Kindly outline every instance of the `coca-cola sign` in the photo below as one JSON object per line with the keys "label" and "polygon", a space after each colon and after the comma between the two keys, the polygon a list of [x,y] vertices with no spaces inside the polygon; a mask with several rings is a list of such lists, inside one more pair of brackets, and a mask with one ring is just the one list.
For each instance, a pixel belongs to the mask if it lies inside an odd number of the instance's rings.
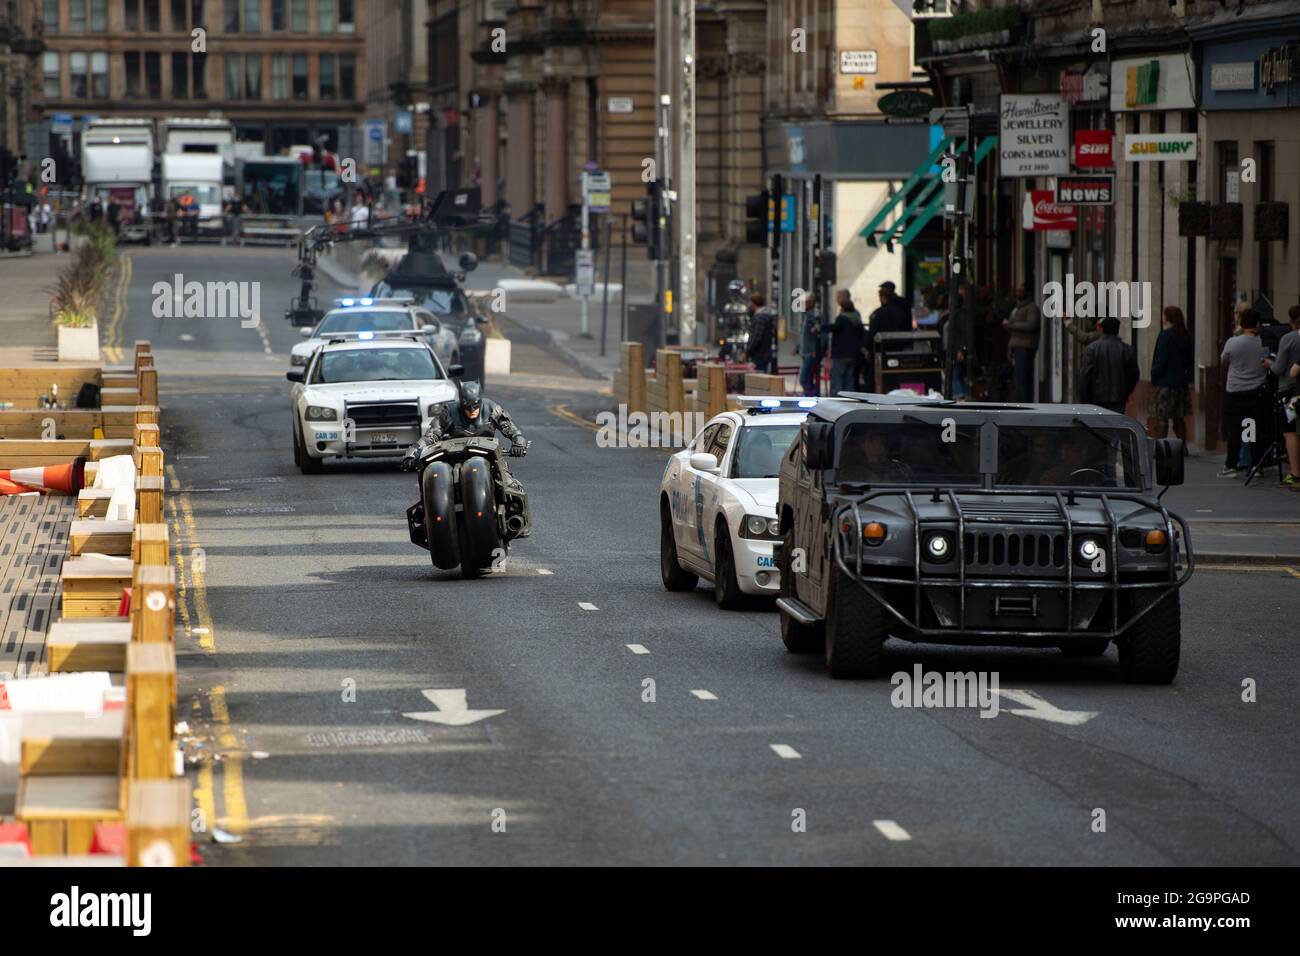
{"label": "coca-cola sign", "polygon": [[1022,209],[1023,228],[1028,231],[1072,231],[1078,227],[1078,216],[1076,207],[1056,204],[1053,190],[1027,190]]}

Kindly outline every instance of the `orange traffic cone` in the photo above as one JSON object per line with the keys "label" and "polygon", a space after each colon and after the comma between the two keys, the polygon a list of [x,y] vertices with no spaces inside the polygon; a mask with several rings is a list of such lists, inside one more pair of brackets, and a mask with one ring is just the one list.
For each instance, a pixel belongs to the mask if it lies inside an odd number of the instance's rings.
{"label": "orange traffic cone", "polygon": [[17,485],[27,485],[28,489],[62,493],[70,495],[77,494],[84,486],[84,473],[86,461],[85,457],[78,457],[72,462],[62,465],[40,466],[10,469],[0,469],[0,478]]}
{"label": "orange traffic cone", "polygon": [[33,488],[0,478],[0,495],[7,496],[11,495],[34,494],[42,494],[41,490],[37,488]]}

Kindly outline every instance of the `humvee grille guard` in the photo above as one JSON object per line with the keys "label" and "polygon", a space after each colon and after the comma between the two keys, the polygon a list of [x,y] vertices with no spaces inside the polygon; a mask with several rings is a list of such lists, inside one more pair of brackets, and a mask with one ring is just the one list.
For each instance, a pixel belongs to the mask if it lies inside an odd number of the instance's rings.
{"label": "humvee grille guard", "polygon": [[[1187,521],[1138,494],[1068,490],[1071,501],[1079,498],[1098,499],[1107,520],[1102,523],[1073,520],[1062,492],[1053,493],[1056,515],[1020,514],[1014,524],[1040,526],[1045,532],[1065,535],[1065,580],[1032,580],[983,576],[973,579],[967,576],[967,530],[986,524],[1006,528],[1006,519],[996,515],[970,514],[963,510],[957,493],[948,488],[946,495],[954,516],[921,517],[911,490],[897,489],[870,492],[840,506],[833,514],[833,554],[837,565],[896,619],[918,635],[938,637],[967,631],[967,590],[1064,590],[1066,599],[1065,630],[969,629],[986,636],[1063,638],[1086,637],[1118,638],[1151,610],[1165,595],[1179,588],[1191,577],[1195,564]],[[905,500],[911,515],[914,549],[911,579],[863,574],[863,520],[860,507],[879,496]],[[1166,577],[1163,581],[1120,581],[1119,532],[1111,501],[1132,503],[1161,516],[1167,535]],[[1080,532],[1103,533],[1109,537],[1110,547],[1105,578],[1076,579],[1074,556],[1075,534]],[[944,530],[954,534],[956,574],[942,577],[923,574],[921,548],[925,530]],[[1074,593],[1087,590],[1106,590],[1111,606],[1111,628],[1105,631],[1074,627]],[[927,589],[958,589],[959,615],[956,627],[927,627],[922,624],[922,590]],[[1125,621],[1120,622],[1120,592],[1160,591]],[[962,489],[961,496],[1047,498],[1044,490]],[[893,605],[884,592],[884,586],[910,585],[912,593],[911,619]],[[841,529],[846,518],[852,520],[856,554],[845,557]],[[1180,576],[1176,556],[1174,523],[1180,530],[1187,563]]]}

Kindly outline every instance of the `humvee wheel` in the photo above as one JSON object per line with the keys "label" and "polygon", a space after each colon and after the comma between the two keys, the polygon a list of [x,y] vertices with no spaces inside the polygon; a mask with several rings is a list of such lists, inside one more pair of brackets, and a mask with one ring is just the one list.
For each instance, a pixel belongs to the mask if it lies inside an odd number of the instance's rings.
{"label": "humvee wheel", "polygon": [[827,671],[832,678],[851,679],[879,676],[884,671],[883,645],[887,635],[885,609],[854,580],[836,565],[832,565],[832,579],[826,617],[824,646]]}
{"label": "humvee wheel", "polygon": [[1067,645],[1062,645],[1060,649],[1066,657],[1080,658],[1097,657],[1104,655],[1110,643],[1108,639],[1091,639],[1078,641]]}
{"label": "humvee wheel", "polygon": [[1181,637],[1181,618],[1179,593],[1174,591],[1165,596],[1129,629],[1118,643],[1121,674],[1125,682],[1148,684],[1170,684],[1178,672]]}
{"label": "humvee wheel", "polygon": [[[825,645],[825,626],[823,621],[813,625],[802,624],[783,611],[779,611],[780,629],[781,637],[788,653],[812,653],[823,649]],[[780,596],[798,598],[791,569],[793,546],[793,528],[786,532],[781,551],[779,570]]]}

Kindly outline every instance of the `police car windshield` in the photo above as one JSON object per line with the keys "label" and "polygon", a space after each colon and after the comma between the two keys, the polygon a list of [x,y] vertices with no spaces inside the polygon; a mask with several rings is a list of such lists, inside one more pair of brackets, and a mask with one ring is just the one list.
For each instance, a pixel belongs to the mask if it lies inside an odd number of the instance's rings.
{"label": "police car windshield", "polygon": [[741,479],[778,477],[782,458],[799,433],[799,424],[785,425],[749,425],[740,430],[739,443],[733,460],[731,477]]}
{"label": "police car windshield", "polygon": [[326,316],[321,322],[316,332],[316,336],[367,331],[408,331],[412,329],[411,319],[406,312],[381,312],[358,310],[350,310]]}
{"label": "police car windshield", "polygon": [[1135,435],[1130,429],[1088,423],[1088,425],[998,426],[998,470],[997,483],[1001,485],[1127,488],[1133,489],[1142,487]]}
{"label": "police car windshield", "polygon": [[386,381],[438,379],[442,377],[430,353],[422,348],[375,348],[371,349],[346,349],[324,352],[316,364],[310,384],[328,384],[346,382]]}
{"label": "police car windshield", "polygon": [[979,434],[977,426],[922,422],[918,420],[904,423],[868,423],[852,424],[846,429],[839,457],[839,480],[843,482],[873,484],[977,485],[982,481],[979,466]]}

